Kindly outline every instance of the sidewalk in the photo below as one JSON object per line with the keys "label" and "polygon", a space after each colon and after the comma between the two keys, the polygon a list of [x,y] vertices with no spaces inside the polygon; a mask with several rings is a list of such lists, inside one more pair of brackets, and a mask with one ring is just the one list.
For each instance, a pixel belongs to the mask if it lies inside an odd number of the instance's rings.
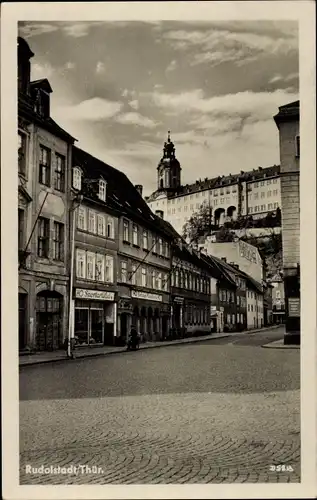
{"label": "sidewalk", "polygon": [[281,340],[274,341],[264,345],[262,345],[263,348],[267,348],[284,349],[300,349],[300,345],[284,345],[284,339],[279,339]]}
{"label": "sidewalk", "polygon": [[[236,336],[237,335],[247,335],[258,332],[263,332],[278,328],[279,326],[274,325],[269,327],[260,329],[250,330],[243,332],[233,332],[213,334],[196,337],[168,341],[148,342],[140,345],[140,349],[144,349],[164,347],[180,344],[188,344],[203,341]],[[69,359],[63,349],[59,351],[49,352],[44,352],[19,356],[19,366],[33,365],[60,361]],[[126,347],[104,346],[100,347],[93,347],[77,348],[75,351],[75,359],[90,357],[102,356],[119,353],[127,352]]]}

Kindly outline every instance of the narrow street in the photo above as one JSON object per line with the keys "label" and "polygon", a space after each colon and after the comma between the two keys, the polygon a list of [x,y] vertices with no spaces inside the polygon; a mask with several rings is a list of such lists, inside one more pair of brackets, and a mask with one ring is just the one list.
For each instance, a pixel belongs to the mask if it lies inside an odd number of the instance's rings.
{"label": "narrow street", "polygon": [[[300,411],[299,350],[264,349],[259,345],[282,336],[281,332],[275,331],[205,342],[132,352],[92,359],[85,359],[21,368],[20,373],[20,478],[21,484],[128,484],[250,482],[298,482],[300,473]],[[26,473],[28,465],[34,468],[42,466],[52,467],[89,466],[67,473]],[[269,470],[272,465],[292,468],[294,472]]]}

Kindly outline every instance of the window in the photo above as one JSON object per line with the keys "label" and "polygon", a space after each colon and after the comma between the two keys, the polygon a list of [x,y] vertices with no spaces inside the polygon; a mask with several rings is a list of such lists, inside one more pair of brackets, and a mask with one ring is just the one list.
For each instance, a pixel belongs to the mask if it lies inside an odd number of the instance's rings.
{"label": "window", "polygon": [[51,151],[43,146],[40,146],[40,150],[39,171],[39,182],[44,185],[49,186],[50,186],[50,171],[51,155]]}
{"label": "window", "polygon": [[163,242],[162,238],[159,238],[159,255],[161,255],[162,257],[163,253]]}
{"label": "window", "polygon": [[147,272],[145,268],[142,268],[141,275],[141,283],[142,287],[146,287],[147,285]]}
{"label": "window", "polygon": [[99,180],[99,191],[98,196],[100,200],[105,201],[106,201],[106,182],[103,180]]}
{"label": "window", "polygon": [[143,249],[146,250],[148,249],[148,234],[146,230],[143,230]]}
{"label": "window", "polygon": [[156,280],[156,276],[155,271],[152,271],[151,276],[151,284],[153,289],[155,288]]}
{"label": "window", "polygon": [[90,280],[94,280],[95,278],[95,254],[91,252],[87,252],[86,257],[86,262],[87,266],[86,271],[86,278]]}
{"label": "window", "polygon": [[266,205],[261,205],[261,211],[265,211],[266,209]]}
{"label": "window", "polygon": [[216,189],[213,193],[214,196],[218,196],[218,192]]}
{"label": "window", "polygon": [[162,288],[164,291],[168,291],[168,282],[169,276],[168,274],[164,274],[163,279]]}
{"label": "window", "polygon": [[190,204],[190,210],[193,210],[194,209],[194,205],[192,204]]}
{"label": "window", "polygon": [[274,190],[273,191],[273,195],[276,196],[278,195],[278,190],[276,189]]}
{"label": "window", "polygon": [[106,235],[105,220],[105,216],[101,215],[98,215],[97,218],[97,229],[98,235],[104,236]]}
{"label": "window", "polygon": [[137,284],[136,279],[137,278],[136,273],[136,269],[137,267],[134,263],[131,268],[131,282],[134,286],[135,285]]}
{"label": "window", "polygon": [[251,304],[251,312],[253,312],[253,304]]}
{"label": "window", "polygon": [[300,156],[300,137],[298,134],[295,138],[295,156],[299,158]]}
{"label": "window", "polygon": [[264,180],[263,182],[262,180],[260,183],[261,186],[264,186],[265,184]]}
{"label": "window", "polygon": [[18,209],[18,249],[21,250],[24,248],[24,211],[20,209]]}
{"label": "window", "polygon": [[57,154],[56,155],[56,162],[54,180],[54,188],[59,191],[64,192],[65,188],[65,157],[61,155]]}
{"label": "window", "polygon": [[261,192],[261,198],[265,198],[265,192]]}
{"label": "window", "polygon": [[79,278],[85,278],[86,274],[86,252],[82,250],[78,249],[77,248],[76,255],[76,277]]}
{"label": "window", "polygon": [[231,191],[229,186],[228,188],[227,186],[226,190],[226,194],[230,194]]}
{"label": "window", "polygon": [[218,199],[214,200],[214,205],[216,206],[218,204],[218,200],[216,200]]}
{"label": "window", "polygon": [[281,298],[281,292],[278,290],[276,290],[276,298],[279,299]]}
{"label": "window", "polygon": [[121,264],[121,281],[125,283],[127,282],[127,263],[124,261],[122,261]]}
{"label": "window", "polygon": [[271,197],[272,193],[272,192],[270,189],[267,193],[267,196],[270,197]]}
{"label": "window", "polygon": [[133,224],[133,245],[138,245],[138,228],[136,224]]}
{"label": "window", "polygon": [[49,249],[49,220],[45,218],[41,217],[38,220],[38,256],[41,257],[47,258],[48,257]]}
{"label": "window", "polygon": [[80,207],[78,208],[77,225],[78,229],[85,230],[86,230],[86,210],[84,207]]}
{"label": "window", "polygon": [[220,199],[220,204],[224,204],[225,199],[223,198]]}
{"label": "window", "polygon": [[104,281],[105,275],[105,259],[104,255],[100,254],[97,254],[96,257],[96,280],[99,281]]}
{"label": "window", "polygon": [[276,178],[274,178],[273,181],[274,184],[276,184],[278,179]]}
{"label": "window", "polygon": [[89,210],[88,214],[88,231],[92,233],[96,233],[96,215],[94,211]]}
{"label": "window", "polygon": [[114,280],[114,258],[110,255],[106,255],[105,264],[105,281],[107,282],[111,282],[111,284]]}
{"label": "window", "polygon": [[24,133],[18,132],[18,172],[22,174],[26,174],[26,137]]}
{"label": "window", "polygon": [[186,206],[184,206],[184,212],[187,212],[188,207]]}
{"label": "window", "polygon": [[55,260],[62,261],[64,257],[63,256],[63,250],[64,244],[63,246],[64,238],[64,225],[60,223],[56,222],[54,222],[53,235],[53,259]]}
{"label": "window", "polygon": [[271,204],[270,202],[268,205],[268,210],[271,210],[273,206],[272,202]]}
{"label": "window", "polygon": [[129,222],[125,220],[123,222],[123,241],[128,242],[129,242]]}
{"label": "window", "polygon": [[271,180],[267,180],[267,185],[270,185],[271,184]]}
{"label": "window", "polygon": [[254,193],[254,199],[258,199],[258,194],[260,193]]}
{"label": "window", "polygon": [[274,203],[274,209],[278,208],[278,203],[276,203],[278,202]]}
{"label": "window", "polygon": [[162,288],[162,274],[160,271],[157,276],[157,286],[158,290],[161,290]]}
{"label": "window", "polygon": [[114,222],[112,218],[108,217],[107,222],[107,237],[113,239],[114,239]]}
{"label": "window", "polygon": [[74,167],[73,170],[73,188],[79,191],[81,190],[82,184],[82,174],[81,170],[78,167]]}
{"label": "window", "polygon": [[199,193],[196,193],[196,198],[200,197],[199,196]]}
{"label": "window", "polygon": [[253,207],[249,207],[249,213],[252,213],[253,211]]}
{"label": "window", "polygon": [[258,188],[258,184],[256,181],[254,184],[254,188]]}
{"label": "window", "polygon": [[250,313],[250,304],[248,304],[248,310]]}

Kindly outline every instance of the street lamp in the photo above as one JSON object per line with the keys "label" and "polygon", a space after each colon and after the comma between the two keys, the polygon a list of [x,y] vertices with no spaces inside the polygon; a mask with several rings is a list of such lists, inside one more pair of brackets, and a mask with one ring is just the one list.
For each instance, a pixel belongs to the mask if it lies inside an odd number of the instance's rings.
{"label": "street lamp", "polygon": [[80,205],[83,199],[83,195],[79,194],[76,194],[72,201],[73,204],[70,210],[72,213],[72,221],[71,244],[71,251],[70,274],[70,285],[69,308],[68,333],[68,339],[67,354],[69,358],[73,358],[72,351],[72,340],[74,337],[74,303],[73,294],[74,272],[74,264],[75,242],[76,214],[76,210]]}

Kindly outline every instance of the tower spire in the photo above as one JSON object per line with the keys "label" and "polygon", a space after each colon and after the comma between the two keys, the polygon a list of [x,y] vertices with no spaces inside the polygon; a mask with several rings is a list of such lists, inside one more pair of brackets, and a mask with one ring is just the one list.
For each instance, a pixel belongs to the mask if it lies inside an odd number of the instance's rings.
{"label": "tower spire", "polygon": [[171,142],[170,137],[171,132],[172,131],[168,130],[168,138],[167,139],[169,144]]}

